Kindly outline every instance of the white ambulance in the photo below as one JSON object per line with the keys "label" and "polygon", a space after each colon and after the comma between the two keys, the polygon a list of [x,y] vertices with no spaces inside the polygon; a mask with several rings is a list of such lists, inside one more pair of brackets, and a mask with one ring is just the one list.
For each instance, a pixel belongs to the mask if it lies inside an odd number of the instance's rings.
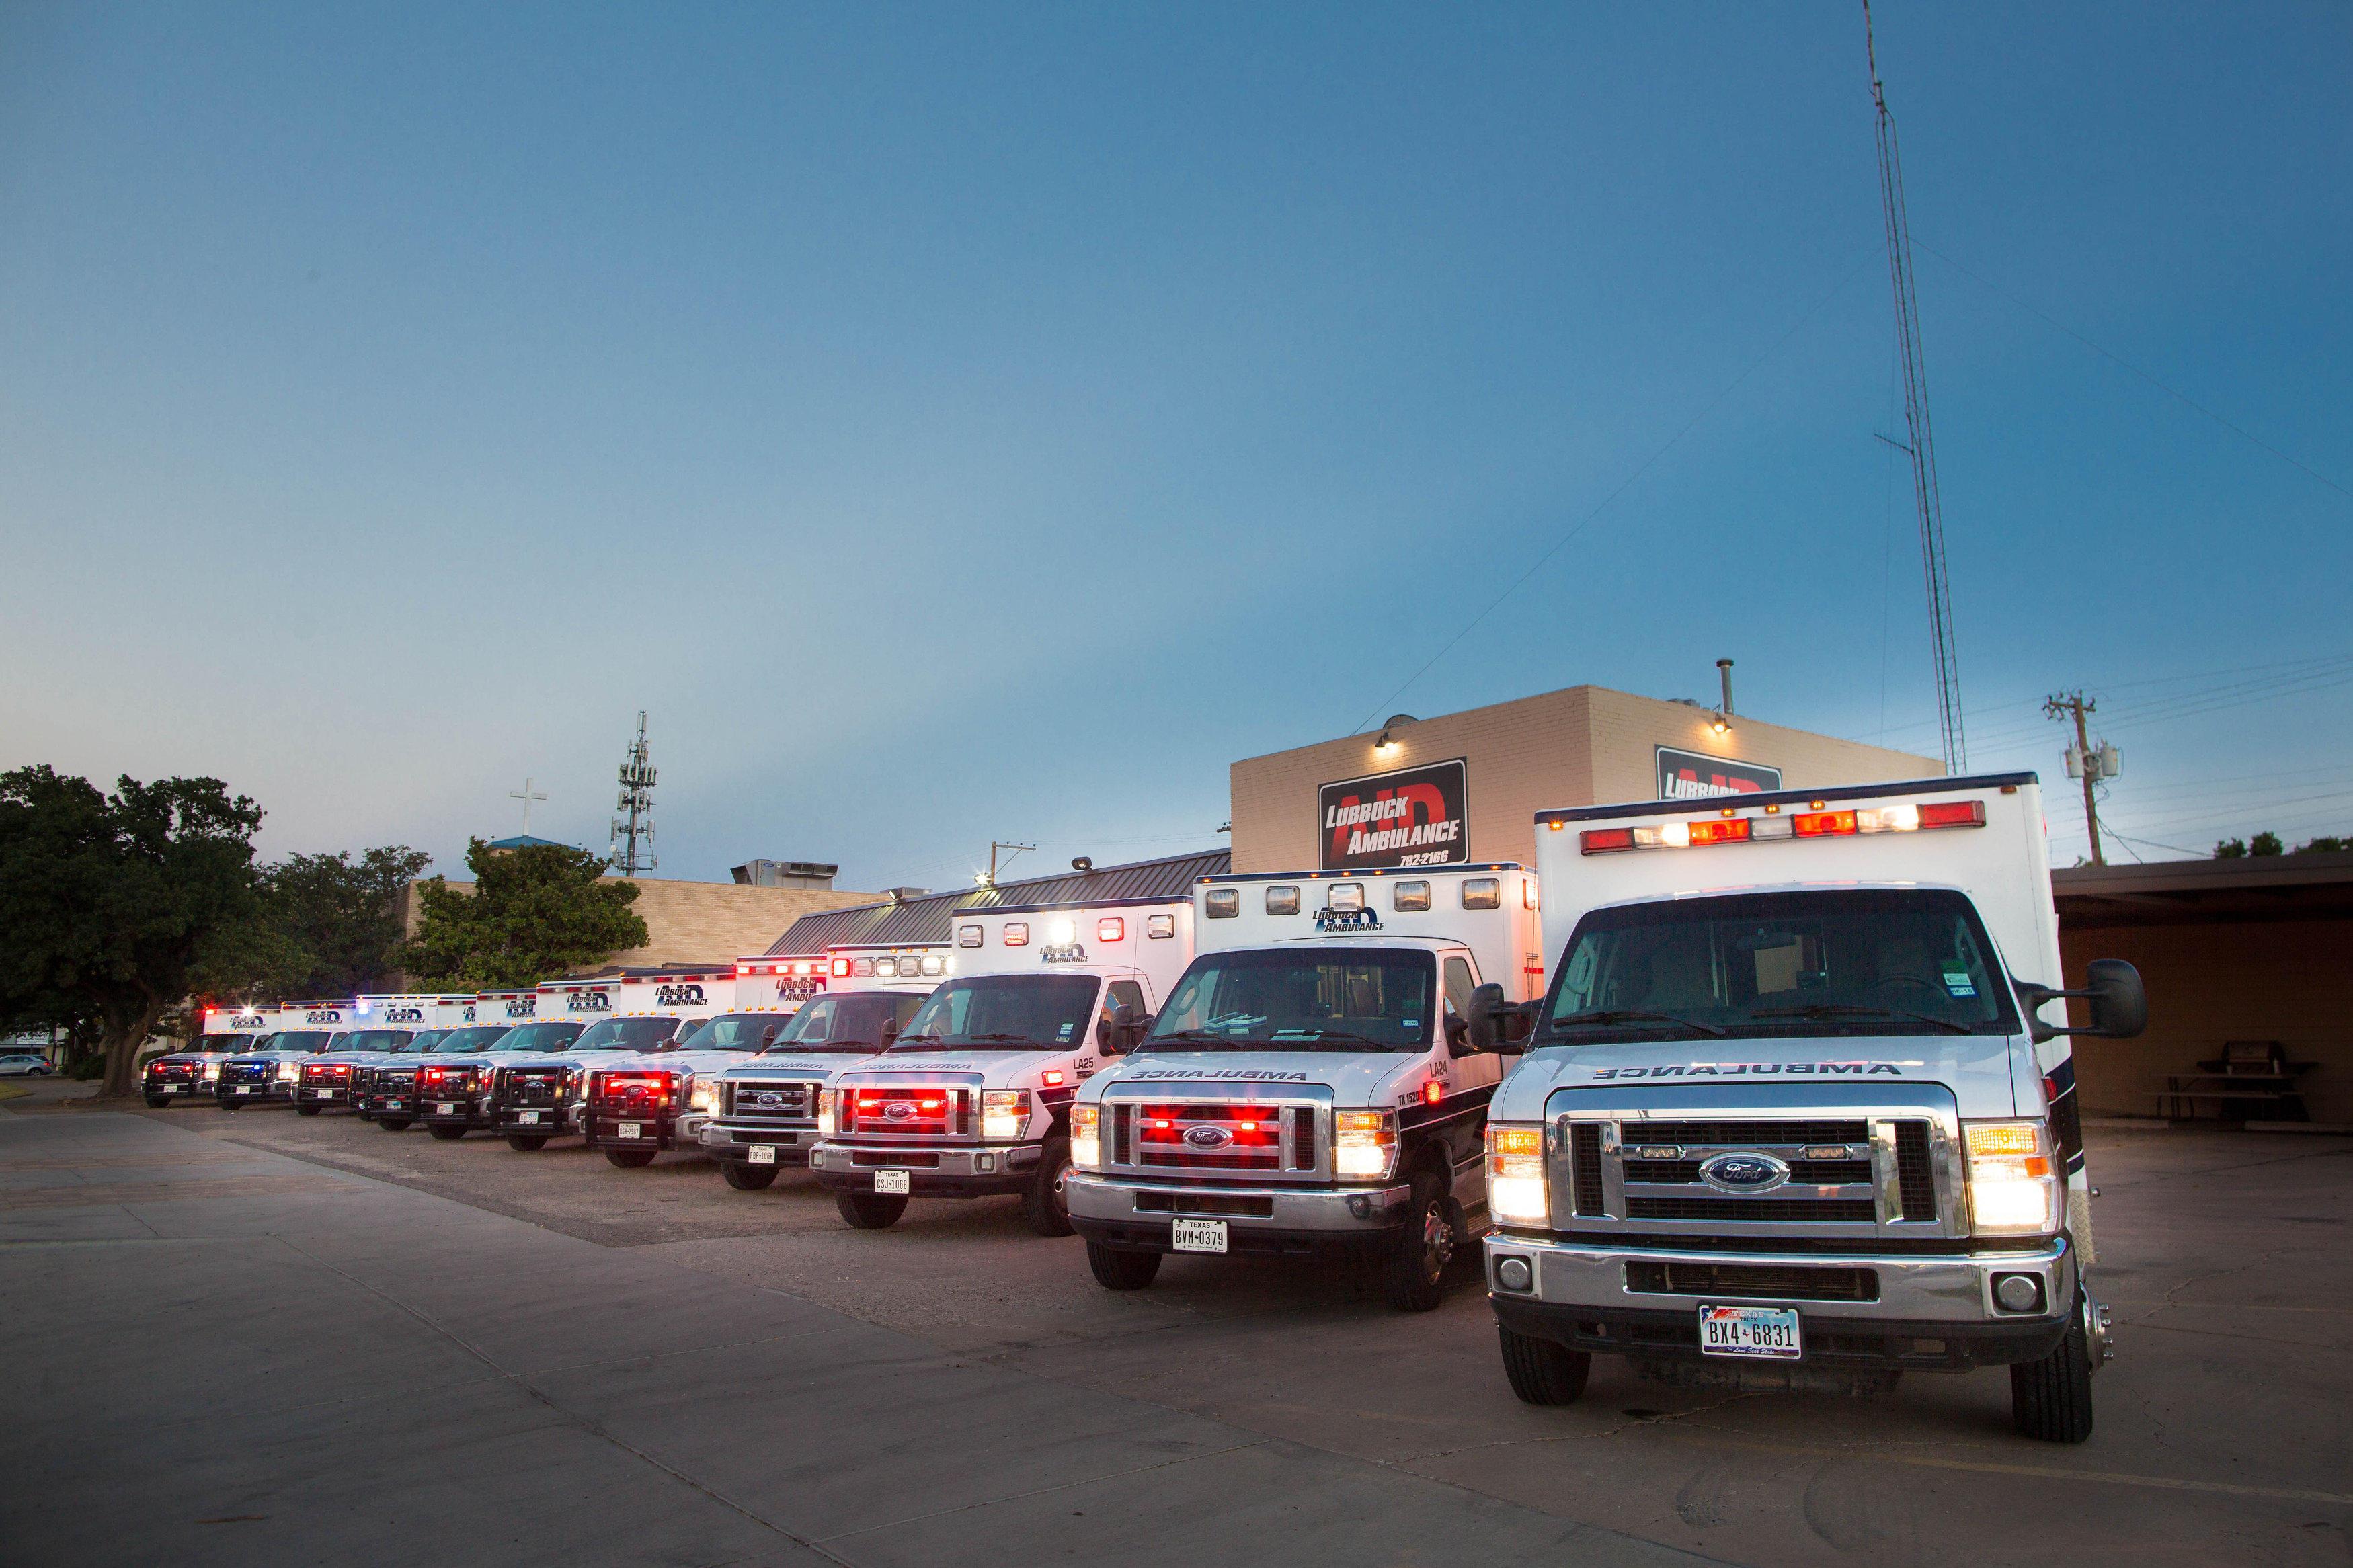
{"label": "white ambulance", "polygon": [[[1194,910],[1190,899],[1161,899],[967,910],[953,916],[952,958],[939,964],[940,984],[881,1056],[841,1073],[818,1097],[818,1144],[808,1152],[809,1168],[852,1226],[881,1229],[898,1221],[911,1195],[950,1197],[1018,1194],[1027,1223],[1040,1236],[1070,1235],[1065,1182],[1070,1163],[1069,1107],[1080,1085],[1130,1046],[1193,954]],[[932,972],[927,954],[916,973]]]}
{"label": "white ambulance", "polygon": [[625,973],[613,1038],[635,1044],[640,1058],[586,1062],[575,1119],[589,1146],[604,1149],[609,1162],[620,1168],[641,1168],[665,1149],[700,1150],[697,1133],[707,1115],[691,1105],[698,1073],[714,1073],[759,1048],[758,1028],[776,1020],[767,1014],[747,1023],[733,1012],[738,990],[736,967],[729,965]]}
{"label": "white ambulance", "polygon": [[[495,1096],[500,1069],[512,1063],[560,1061],[595,1021],[609,1016],[615,1007],[619,981],[604,978],[543,982],[537,987],[487,990],[477,996],[475,1026],[463,1032],[471,1036],[485,1026],[509,1026],[486,1045],[461,1051],[434,1049],[418,1056],[410,1103],[415,1120],[423,1121],[436,1139],[459,1140],[470,1131],[500,1129]],[[378,1068],[380,1081],[406,1088],[404,1064],[388,1064]]]}
{"label": "white ambulance", "polygon": [[797,954],[756,954],[737,960],[734,1011],[768,1012],[789,1015],[827,991],[831,962],[825,952]]}
{"label": "white ambulance", "polygon": [[277,1010],[274,1005],[254,1005],[237,1007],[205,1009],[201,1014],[198,1036],[187,1050],[161,1055],[143,1064],[142,1090],[147,1104],[157,1109],[195,1095],[211,1095],[225,1057],[253,1048],[263,1037],[274,1030]]}
{"label": "white ambulance", "polygon": [[[807,984],[821,987],[800,1000],[790,1016],[754,1058],[698,1079],[694,1091],[709,1119],[699,1127],[701,1147],[719,1163],[731,1188],[759,1191],[772,1184],[780,1167],[805,1167],[817,1137],[818,1101],[824,1087],[841,1072],[862,1063],[895,1038],[948,969],[946,949],[886,949],[890,973],[877,977],[872,949],[857,950],[868,957],[862,977],[852,952],[786,959],[766,955],[742,961],[758,998],[774,984],[781,999]],[[901,966],[913,963],[907,979],[900,976]],[[935,960],[927,976],[925,960]]]}
{"label": "white ambulance", "polygon": [[1534,996],[1541,981],[1538,879],[1516,864],[1212,877],[1197,888],[1201,950],[1136,1048],[1086,1086],[1072,1119],[1076,1163],[1069,1205],[1097,1282],[1113,1290],[1149,1285],[1167,1252],[1326,1257],[1377,1263],[1390,1304],[1412,1311],[1436,1307],[1441,1276],[1482,1199],[1481,1136],[1505,1056],[1470,1038],[1469,1020],[1482,1005]]}
{"label": "white ambulance", "polygon": [[[1546,812],[1536,820],[1554,973],[1543,1002],[1500,1020],[1530,1026],[1524,1061],[1496,1099],[1488,1131],[1492,1231],[1484,1258],[1508,1380],[1523,1401],[1556,1405],[1579,1397],[1594,1353],[1622,1355],[1654,1375],[1746,1387],[1887,1388],[1905,1372],[2009,1366],[2017,1428],[2041,1440],[2081,1442],[2092,1430],[2091,1374],[2105,1357],[2107,1316],[2091,1291],[2092,1234],[2068,1032],[2129,1037],[2146,1020],[2140,982],[2128,963],[2094,960],[2080,990],[2064,987],[2038,782],[2021,773]],[[2086,1003],[2088,1028],[2043,1013],[2063,996]]]}
{"label": "white ambulance", "polygon": [[351,1002],[342,999],[286,1003],[278,1009],[277,1028],[247,1049],[223,1059],[216,1091],[217,1102],[225,1110],[272,1100],[291,1101],[295,1098],[303,1062],[328,1049],[335,1036],[349,1027]]}

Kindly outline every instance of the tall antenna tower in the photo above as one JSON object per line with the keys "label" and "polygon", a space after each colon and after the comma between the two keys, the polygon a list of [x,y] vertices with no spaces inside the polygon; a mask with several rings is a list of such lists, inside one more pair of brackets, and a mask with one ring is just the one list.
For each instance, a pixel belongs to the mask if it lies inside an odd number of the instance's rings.
{"label": "tall antenna tower", "polygon": [[612,824],[611,863],[626,876],[656,868],[659,862],[653,852],[652,792],[658,773],[649,760],[646,710],[639,710],[636,737],[618,770],[619,792],[617,809],[627,816],[617,816]]}
{"label": "tall antenna tower", "polygon": [[1911,457],[1917,502],[1936,678],[1943,755],[1948,773],[1966,771],[1966,750],[1934,449],[1905,207],[1895,131],[1877,69],[1868,0],[1862,0],[1867,57],[1876,118],[1876,138],[1910,443],[1905,449]]}

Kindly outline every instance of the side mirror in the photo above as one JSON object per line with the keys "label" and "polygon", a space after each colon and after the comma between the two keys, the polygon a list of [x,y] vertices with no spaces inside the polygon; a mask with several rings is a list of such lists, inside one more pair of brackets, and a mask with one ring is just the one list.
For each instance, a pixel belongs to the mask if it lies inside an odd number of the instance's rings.
{"label": "side mirror", "polygon": [[[2131,1038],[2143,1033],[2147,1020],[2145,988],[2135,966],[2122,960],[2094,960],[2086,966],[2087,984],[2082,989],[2059,990],[2027,982],[2014,983],[2027,1016],[2031,1036],[2038,1044],[2061,1036],[2085,1035],[2109,1038]],[[2087,1027],[2052,1026],[2040,1018],[2040,1008],[2047,1003],[2066,998],[2085,999],[2093,1020]]]}
{"label": "side mirror", "polygon": [[1098,1046],[1107,1054],[1120,1054],[1131,1048],[1142,1037],[1151,1023],[1151,1016],[1140,1014],[1130,1005],[1121,1004],[1114,1007],[1111,1016],[1098,1020]]}
{"label": "side mirror", "polygon": [[900,1024],[896,1017],[885,1017],[881,1026],[878,1045],[880,1049],[887,1049],[894,1043],[900,1032]]}
{"label": "side mirror", "polygon": [[1471,1047],[1475,1051],[1498,1051],[1505,1056],[1520,1056],[1520,1041],[1527,1038],[1527,1015],[1504,999],[1504,987],[1488,983],[1471,993],[1471,1016],[1462,1020],[1471,1031]]}
{"label": "side mirror", "polygon": [[765,1051],[774,1044],[780,1031],[780,1026],[773,1022],[765,1026],[761,1038],[761,1050]]}

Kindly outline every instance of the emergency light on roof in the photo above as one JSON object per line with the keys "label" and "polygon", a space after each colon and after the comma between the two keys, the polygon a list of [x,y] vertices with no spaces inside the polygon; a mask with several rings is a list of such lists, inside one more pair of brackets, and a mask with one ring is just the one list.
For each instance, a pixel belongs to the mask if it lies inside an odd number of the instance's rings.
{"label": "emergency light on roof", "polygon": [[1581,853],[1589,855],[1635,849],[1676,848],[1778,839],[1804,839],[1986,826],[1986,808],[1981,799],[1810,811],[1787,816],[1778,815],[1671,820],[1657,824],[1586,830],[1581,836]]}

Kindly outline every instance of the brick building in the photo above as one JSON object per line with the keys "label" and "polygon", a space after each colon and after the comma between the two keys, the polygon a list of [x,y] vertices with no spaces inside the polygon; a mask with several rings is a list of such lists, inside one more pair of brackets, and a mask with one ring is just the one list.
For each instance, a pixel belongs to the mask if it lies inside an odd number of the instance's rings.
{"label": "brick building", "polygon": [[1772,724],[1683,702],[1650,699],[1588,684],[1435,718],[1392,723],[1379,733],[1349,736],[1234,763],[1229,766],[1233,864],[1238,873],[1443,861],[1534,863],[1534,815],[1541,809],[1650,800],[1671,795],[1705,795],[1926,777],[1945,772],[1937,760]]}

